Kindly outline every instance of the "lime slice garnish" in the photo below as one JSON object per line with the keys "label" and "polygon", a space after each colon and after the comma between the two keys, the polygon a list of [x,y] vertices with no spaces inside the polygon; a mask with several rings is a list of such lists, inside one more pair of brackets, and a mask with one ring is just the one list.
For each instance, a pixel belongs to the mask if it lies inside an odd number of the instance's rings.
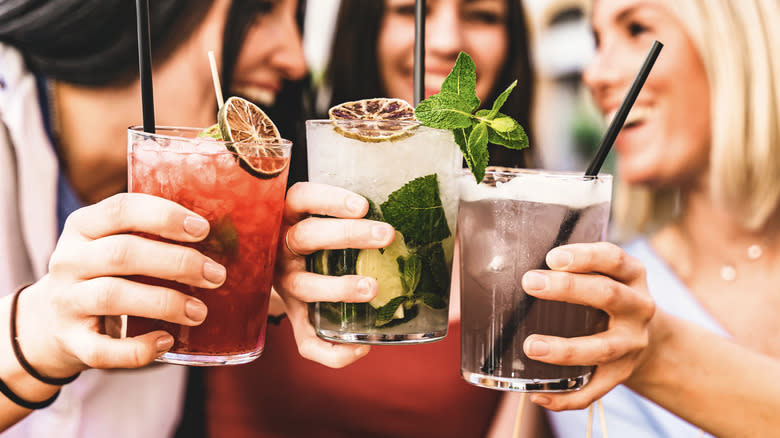
{"label": "lime slice garnish", "polygon": [[376,297],[369,302],[372,307],[379,308],[383,306],[393,299],[405,294],[398,262],[398,257],[408,258],[409,252],[402,234],[396,231],[393,243],[381,251],[377,249],[362,249],[358,255],[356,262],[356,275],[372,277],[378,281],[379,289]]}
{"label": "lime slice garnish", "polygon": [[227,143],[227,147],[238,155],[242,167],[254,175],[263,178],[271,178],[280,174],[286,167],[289,161],[278,148],[266,146],[262,143],[277,142],[282,139],[278,130],[272,121],[259,107],[244,99],[235,96],[229,98],[218,112],[218,125],[223,138]]}
{"label": "lime slice garnish", "polygon": [[338,121],[348,121],[348,123],[339,123],[334,125],[336,131],[347,137],[368,142],[378,142],[399,139],[409,135],[418,125],[409,122],[415,122],[414,108],[402,99],[377,98],[342,103],[331,108],[328,113],[331,120]]}

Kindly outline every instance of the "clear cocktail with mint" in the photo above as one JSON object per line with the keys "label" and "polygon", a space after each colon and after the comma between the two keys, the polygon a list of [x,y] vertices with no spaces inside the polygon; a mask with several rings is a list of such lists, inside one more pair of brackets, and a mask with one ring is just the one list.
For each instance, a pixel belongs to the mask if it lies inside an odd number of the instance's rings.
{"label": "clear cocktail with mint", "polygon": [[[365,197],[371,203],[367,218],[389,223],[397,230],[392,244],[382,249],[347,249],[319,251],[309,256],[307,262],[309,270],[324,275],[363,275],[378,279],[379,289],[377,296],[368,303],[316,303],[311,305],[310,318],[319,336],[330,340],[369,343],[418,343],[441,339],[447,334],[449,293],[458,197],[455,181],[461,171],[462,156],[451,132],[426,127],[413,120],[311,120],[306,122],[309,180],[346,188]],[[395,102],[412,110],[402,101],[377,99],[373,102],[394,108]]]}
{"label": "clear cocktail with mint", "polygon": [[201,325],[192,327],[136,317],[128,317],[127,335],[132,336],[162,329],[173,335],[176,343],[159,361],[193,365],[215,365],[245,363],[262,354],[269,301],[291,149],[291,141],[273,138],[252,142],[228,142],[206,137],[198,137],[200,129],[159,127],[156,134],[146,133],[137,128],[129,128],[128,136],[129,191],[154,195],[174,201],[202,216],[210,222],[210,233],[203,241],[191,244],[176,243],[190,246],[224,266],[228,272],[225,283],[217,289],[203,289],[160,279],[138,278],[134,280],[175,289],[202,300],[208,306],[208,315]]}

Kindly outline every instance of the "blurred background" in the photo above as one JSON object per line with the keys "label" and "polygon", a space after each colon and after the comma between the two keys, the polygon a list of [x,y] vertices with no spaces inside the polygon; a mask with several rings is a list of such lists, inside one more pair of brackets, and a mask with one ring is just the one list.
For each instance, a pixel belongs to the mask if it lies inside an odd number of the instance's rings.
{"label": "blurred background", "polygon": [[[535,93],[533,122],[536,137],[534,147],[544,168],[559,170],[583,170],[598,145],[604,125],[581,82],[581,72],[595,52],[587,14],[585,0],[524,0],[531,34],[532,59],[537,75],[537,89]],[[304,33],[305,54],[315,82],[319,81],[328,59],[339,0],[308,0]],[[613,160],[610,156],[603,168],[603,173],[614,173]]]}

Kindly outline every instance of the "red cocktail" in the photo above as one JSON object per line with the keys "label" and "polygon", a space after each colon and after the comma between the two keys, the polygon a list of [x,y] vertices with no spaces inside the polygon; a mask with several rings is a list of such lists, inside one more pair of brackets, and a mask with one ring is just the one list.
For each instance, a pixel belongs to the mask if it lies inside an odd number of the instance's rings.
{"label": "red cocktail", "polygon": [[176,202],[207,219],[211,227],[208,237],[200,242],[189,245],[224,266],[227,271],[227,279],[219,289],[203,289],[165,280],[135,277],[135,280],[175,289],[198,298],[208,306],[208,316],[200,326],[191,327],[137,317],[128,317],[127,336],[133,336],[161,329],[174,336],[175,344],[159,361],[193,365],[212,365],[246,363],[259,356],[263,349],[268,306],[290,157],[291,141],[273,139],[255,144],[228,144],[239,153],[229,151],[225,142],[196,136],[201,130],[190,128],[169,128],[159,127],[156,134],[145,133],[136,127],[128,130],[129,191],[156,195]]}

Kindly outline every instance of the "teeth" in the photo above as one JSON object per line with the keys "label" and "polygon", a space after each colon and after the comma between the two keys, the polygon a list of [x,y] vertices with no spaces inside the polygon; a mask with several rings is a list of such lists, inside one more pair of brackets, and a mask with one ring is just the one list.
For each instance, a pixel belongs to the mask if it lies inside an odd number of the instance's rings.
{"label": "teeth", "polygon": [[441,85],[446,77],[446,76],[426,74],[424,80],[425,78],[425,85],[431,88],[436,87],[442,86]]}
{"label": "teeth", "polygon": [[[644,120],[650,113],[650,109],[646,107],[636,106],[631,109],[631,110],[626,118],[624,125],[628,125],[640,122]],[[610,124],[616,115],[617,110],[611,112],[605,116],[605,120],[607,124]]]}
{"label": "teeth", "polygon": [[270,90],[252,87],[237,87],[235,91],[238,94],[262,106],[270,106],[274,104],[276,96],[276,94]]}

